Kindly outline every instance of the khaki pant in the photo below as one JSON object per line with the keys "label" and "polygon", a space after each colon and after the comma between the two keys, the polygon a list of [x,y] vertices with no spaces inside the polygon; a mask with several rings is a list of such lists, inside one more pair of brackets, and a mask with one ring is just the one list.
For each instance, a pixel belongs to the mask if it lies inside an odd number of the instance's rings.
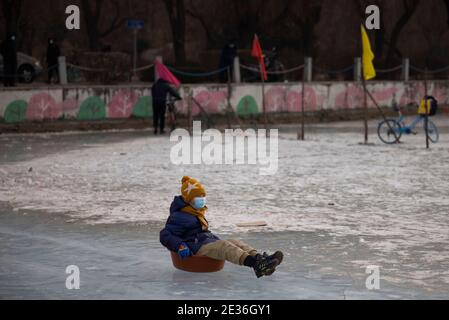
{"label": "khaki pant", "polygon": [[206,256],[218,260],[225,260],[238,265],[243,265],[245,260],[249,256],[256,256],[257,250],[250,246],[238,240],[230,239],[232,240],[222,240],[207,244],[201,247],[197,254],[197,255],[202,256]]}

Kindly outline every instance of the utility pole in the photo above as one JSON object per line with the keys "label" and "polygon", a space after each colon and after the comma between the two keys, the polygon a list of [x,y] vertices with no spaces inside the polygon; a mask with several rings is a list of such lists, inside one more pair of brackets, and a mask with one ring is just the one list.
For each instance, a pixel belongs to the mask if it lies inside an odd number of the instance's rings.
{"label": "utility pole", "polygon": [[132,77],[132,81],[136,81],[138,80],[137,73],[136,68],[137,70],[137,54],[138,56],[137,47],[137,40],[138,30],[143,29],[144,27],[144,21],[142,20],[128,20],[127,22],[128,28],[133,30],[133,66]]}

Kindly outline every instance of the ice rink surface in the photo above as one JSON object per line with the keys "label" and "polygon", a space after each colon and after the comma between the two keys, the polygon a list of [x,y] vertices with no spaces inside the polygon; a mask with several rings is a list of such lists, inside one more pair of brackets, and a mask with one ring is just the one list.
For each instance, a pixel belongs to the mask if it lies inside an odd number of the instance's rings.
{"label": "ice rink surface", "polygon": [[[441,142],[425,151],[423,134],[404,137],[401,145],[389,146],[381,144],[375,132],[376,122],[371,123],[370,146],[360,145],[363,135],[360,122],[313,125],[307,129],[307,142],[296,141],[296,128],[281,125],[279,147],[279,171],[273,176],[259,176],[259,166],[251,165],[230,166],[204,165],[177,166],[170,163],[171,143],[167,137],[154,137],[147,131],[22,135],[0,135],[0,298],[74,298],[225,299],[368,299],[449,298],[449,118],[441,117],[435,120],[441,131]],[[223,272],[216,274],[189,274],[174,270],[167,251],[160,246],[158,237],[173,197],[179,193],[181,177],[187,174],[202,181],[208,193],[209,219],[213,231],[223,238],[240,238],[263,250],[283,250],[286,255],[285,262],[273,277],[257,280],[251,270],[227,264]],[[65,289],[65,267],[73,264],[79,266],[81,273],[81,289],[75,292]],[[381,278],[381,290],[369,291],[365,286],[367,266],[379,266]],[[262,228],[237,228],[236,223],[265,220],[268,225]]]}

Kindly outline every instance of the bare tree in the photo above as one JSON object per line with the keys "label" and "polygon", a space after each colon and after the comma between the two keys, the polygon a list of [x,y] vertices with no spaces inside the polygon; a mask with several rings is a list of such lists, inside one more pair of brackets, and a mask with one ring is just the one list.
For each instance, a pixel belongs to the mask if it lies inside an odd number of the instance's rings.
{"label": "bare tree", "polygon": [[443,0],[445,6],[447,17],[447,24],[449,28],[449,0]]}
{"label": "bare tree", "polygon": [[[120,1],[116,0],[107,1],[112,5],[114,12],[111,19],[106,23],[106,28],[101,29],[101,22],[107,19],[101,18],[106,16],[104,13],[106,8],[104,0],[81,0],[83,15],[87,29],[87,34],[89,42],[89,46],[91,50],[98,50],[100,47],[101,39],[109,35],[126,23],[126,18],[121,18],[121,10]],[[107,10],[107,17],[109,15],[109,10]]]}
{"label": "bare tree", "polygon": [[302,0],[299,5],[300,5],[299,15],[294,15],[294,20],[301,30],[301,45],[303,53],[307,56],[314,56],[315,46],[315,29],[316,25],[320,22],[321,18],[322,5],[322,1],[314,1]]}
{"label": "bare tree", "polygon": [[185,38],[186,24],[186,13],[184,0],[163,0],[167,11],[171,27],[176,63],[179,64],[184,64],[186,61]]}
{"label": "bare tree", "polygon": [[[396,64],[394,57],[402,59],[402,54],[397,46],[402,32],[409,22],[415,13],[420,3],[420,0],[401,0],[400,3],[401,10],[397,11],[401,14],[394,24],[391,32],[386,32],[384,26],[384,20],[382,19],[383,15],[381,15],[381,30],[376,30],[376,56],[378,59],[384,55],[384,43],[387,47],[385,63],[389,66]],[[376,4],[381,8],[381,12],[385,12],[386,1],[379,0],[374,3],[372,1],[354,0],[353,2],[358,9],[360,13],[362,21],[365,16],[365,12],[364,8],[369,4]],[[387,33],[390,36],[387,38]],[[389,4],[392,1],[388,1]]]}
{"label": "bare tree", "polygon": [[[189,0],[189,6],[186,10],[186,14],[195,19],[200,23],[206,35],[207,47],[212,48],[216,47],[220,41],[219,36],[220,32],[216,32],[215,26],[217,22],[220,23],[220,18],[211,13],[212,10],[207,10],[210,12],[204,15],[194,0]],[[214,1],[213,8],[221,7],[217,5],[218,1]],[[212,19],[209,18],[212,17]]]}
{"label": "bare tree", "polygon": [[1,0],[2,10],[5,21],[5,30],[7,34],[16,34],[18,31],[18,25],[21,14],[22,8],[25,0]]}
{"label": "bare tree", "polygon": [[388,41],[385,36],[384,12],[386,12],[385,4],[383,0],[370,1],[368,0],[354,0],[353,2],[355,5],[358,12],[360,16],[360,24],[364,24],[364,20],[366,17],[365,12],[365,8],[369,5],[375,5],[379,7],[381,13],[380,18],[380,29],[372,31],[375,35],[375,43],[374,47],[376,59],[381,60],[384,55],[385,42],[389,42]]}
{"label": "bare tree", "polygon": [[402,14],[398,20],[393,28],[388,45],[388,51],[386,60],[388,65],[394,63],[393,59],[395,55],[402,59],[402,55],[400,51],[397,47],[398,42],[401,34],[403,30],[410,20],[414,14],[421,0],[402,0],[403,9]]}
{"label": "bare tree", "polygon": [[[257,33],[264,38],[268,38],[281,40],[285,40],[290,33],[285,31],[291,29],[285,28],[288,17],[291,17],[290,10],[295,0],[271,0],[259,1],[261,0],[249,1],[228,0],[222,1],[216,0],[208,6],[204,6],[204,0],[190,0],[186,9],[187,14],[198,21],[205,32],[206,36],[207,44],[209,48],[216,48],[233,39],[239,39],[241,43],[246,43],[249,45],[255,33]],[[232,14],[222,14],[225,12],[232,12]],[[280,31],[284,28],[284,32]]]}

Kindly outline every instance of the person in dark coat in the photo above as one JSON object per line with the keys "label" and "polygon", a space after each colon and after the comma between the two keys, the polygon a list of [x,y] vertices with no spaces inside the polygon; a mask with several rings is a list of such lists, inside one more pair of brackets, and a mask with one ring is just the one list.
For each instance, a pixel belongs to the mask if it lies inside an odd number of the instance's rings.
{"label": "person in dark coat", "polygon": [[168,95],[173,96],[177,100],[183,100],[180,96],[172,87],[169,82],[161,78],[155,82],[152,88],[153,110],[154,133],[157,135],[159,127],[160,131],[160,135],[165,133],[165,121],[167,106],[167,99]]}
{"label": "person in dark coat", "polygon": [[0,52],[3,57],[3,78],[5,87],[11,86],[15,86],[15,81],[17,73],[17,50],[16,39],[15,35],[11,35],[1,44]]}
{"label": "person in dark coat", "polygon": [[[234,40],[232,41],[226,45],[222,50],[219,68],[221,69],[230,67],[230,74],[232,78],[233,72],[233,67],[235,56],[236,58],[238,54],[238,50]],[[225,71],[221,72],[220,75],[220,80],[221,82],[225,82],[227,81],[228,73],[226,69]]]}
{"label": "person in dark coat", "polygon": [[218,260],[226,260],[234,264],[253,268],[258,278],[271,275],[276,271],[276,267],[283,261],[283,253],[279,251],[272,255],[264,254],[259,254],[257,250],[239,240],[221,240],[209,230],[209,224],[205,216],[208,207],[206,205],[206,192],[203,186],[196,180],[186,176],[182,178],[181,196],[175,197],[170,209],[170,214],[165,227],[160,233],[160,243],[172,252],[177,252],[181,259],[185,259],[193,255],[204,256]]}
{"label": "person in dark coat", "polygon": [[52,38],[51,37],[48,41],[48,45],[47,50],[46,59],[48,70],[48,83],[52,82],[53,77],[58,78],[58,59],[60,55],[60,51],[59,46],[54,42],[56,41]]}

